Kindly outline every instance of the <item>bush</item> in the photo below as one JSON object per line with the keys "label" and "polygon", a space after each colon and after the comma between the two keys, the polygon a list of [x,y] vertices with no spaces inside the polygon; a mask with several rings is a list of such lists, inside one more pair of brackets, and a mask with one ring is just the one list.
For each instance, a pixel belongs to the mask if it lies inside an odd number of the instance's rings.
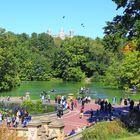
{"label": "bush", "polygon": [[98,123],[91,127],[86,129],[83,133],[84,140],[111,140],[117,138],[119,138],[131,135],[131,133],[128,133],[128,132],[125,128],[123,124],[119,121],[113,121],[111,122],[102,122]]}
{"label": "bush", "polygon": [[35,107],[33,102],[29,100],[24,101],[21,105],[21,107],[27,109],[29,111],[34,110],[34,106]]}
{"label": "bush", "polygon": [[28,101],[24,101],[21,105],[21,107],[26,108],[24,109],[28,109],[26,110],[31,114],[38,114],[52,112],[56,111],[56,106],[52,105],[46,105],[42,104],[42,101],[38,101],[34,103],[32,101],[26,100]]}

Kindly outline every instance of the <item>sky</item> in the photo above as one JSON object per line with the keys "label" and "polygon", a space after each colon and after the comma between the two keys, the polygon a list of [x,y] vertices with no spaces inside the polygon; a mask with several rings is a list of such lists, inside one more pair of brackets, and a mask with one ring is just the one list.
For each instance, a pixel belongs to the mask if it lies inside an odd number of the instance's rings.
{"label": "sky", "polygon": [[[89,37],[94,38],[98,37],[102,38],[104,36],[103,32],[103,28],[106,24],[107,21],[112,21],[113,17],[114,17],[118,14],[122,14],[122,9],[118,11],[116,9],[116,4],[110,0],[0,0],[0,26],[1,28],[5,28],[7,31],[11,31],[15,33],[25,33],[30,34],[34,32],[39,33],[46,32],[50,27],[52,34],[57,35],[60,29],[63,28],[66,35],[67,34],[69,33],[69,30],[73,30],[75,34],[76,35],[80,35]],[[86,27],[82,27],[81,25],[82,24]],[[62,17],[65,16],[65,18]]]}

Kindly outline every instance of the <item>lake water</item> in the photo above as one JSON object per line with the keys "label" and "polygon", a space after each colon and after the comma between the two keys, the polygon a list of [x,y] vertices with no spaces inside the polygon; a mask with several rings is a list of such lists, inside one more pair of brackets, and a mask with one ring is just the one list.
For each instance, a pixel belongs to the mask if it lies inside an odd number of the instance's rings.
{"label": "lake water", "polygon": [[93,98],[111,98],[115,96],[118,98],[122,97],[125,98],[129,97],[133,99],[138,100],[140,99],[140,93],[134,94],[125,94],[124,91],[119,90],[115,89],[106,88],[102,85],[100,83],[96,83],[94,82],[89,84],[83,83],[70,82],[52,81],[26,81],[21,83],[20,87],[16,87],[18,88],[12,90],[12,91],[5,92],[1,92],[0,95],[1,96],[24,96],[27,91],[31,93],[31,98],[34,99],[39,99],[39,96],[42,91],[47,91],[47,92],[53,89],[56,91],[51,94],[63,94],[74,93],[78,93],[80,88],[83,87],[89,88],[90,92],[90,94],[92,97]]}

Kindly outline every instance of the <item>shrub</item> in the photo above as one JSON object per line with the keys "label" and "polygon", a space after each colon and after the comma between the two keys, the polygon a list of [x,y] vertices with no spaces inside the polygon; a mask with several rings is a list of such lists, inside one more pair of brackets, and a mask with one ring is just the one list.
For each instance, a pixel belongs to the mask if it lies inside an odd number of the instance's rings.
{"label": "shrub", "polygon": [[28,110],[29,111],[34,110],[34,103],[32,101],[28,100],[24,101],[21,105],[21,107],[22,107]]}
{"label": "shrub", "polygon": [[42,101],[38,101],[34,103],[33,102],[28,100],[29,101],[24,101],[21,105],[21,107],[26,108],[24,109],[28,109],[26,110],[31,114],[38,114],[52,112],[56,111],[56,106],[52,105],[46,105],[42,104]]}

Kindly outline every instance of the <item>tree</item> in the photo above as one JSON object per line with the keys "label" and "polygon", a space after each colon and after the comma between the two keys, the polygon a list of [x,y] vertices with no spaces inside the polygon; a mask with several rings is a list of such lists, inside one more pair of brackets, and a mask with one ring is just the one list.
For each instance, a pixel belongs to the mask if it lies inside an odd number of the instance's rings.
{"label": "tree", "polygon": [[108,85],[120,87],[118,88],[131,88],[134,84],[136,87],[140,87],[140,59],[139,52],[135,51],[134,52],[130,52],[125,54],[124,57],[124,59],[117,61],[119,60],[114,60],[112,64],[113,65],[110,65],[106,72],[106,74],[104,78],[104,82],[108,84]]}
{"label": "tree", "polygon": [[131,40],[135,38],[137,38],[138,40],[140,33],[139,29],[140,25],[140,1],[138,0],[113,0],[117,5],[117,9],[122,8],[124,9],[123,15],[118,15],[113,18],[113,21],[109,22],[107,22],[107,26],[105,27],[104,28],[105,38],[104,36],[105,44],[106,48],[112,48],[113,51],[118,51],[118,47],[119,49],[122,45],[121,42],[122,38],[124,41]]}
{"label": "tree", "polygon": [[[73,38],[67,38],[63,41],[61,46],[57,53],[55,58],[56,58],[53,65],[53,69],[55,70],[56,77],[57,76],[63,79],[64,80],[71,80],[78,81],[82,80],[85,74],[84,67],[87,60],[86,56],[85,54],[89,52],[90,43],[90,39],[88,38],[83,37],[79,36],[77,36]],[[79,78],[78,72],[78,70],[81,75]]]}
{"label": "tree", "polygon": [[19,85],[20,83],[20,81],[18,73],[18,67],[16,58],[15,58],[10,49],[4,49],[0,48],[0,90],[9,90]]}
{"label": "tree", "polygon": [[102,44],[102,40],[98,41],[100,40],[92,40],[90,45],[89,50],[87,54],[85,54],[87,59],[87,62],[84,64],[86,65],[85,69],[86,67],[85,72],[88,77],[90,77],[94,75],[94,74],[103,75],[110,64],[110,62],[113,56],[113,53],[109,52],[110,51],[105,50],[105,48]]}
{"label": "tree", "polygon": [[52,37],[46,33],[36,34],[38,33],[32,33],[32,35],[30,41],[30,47],[34,47],[38,49],[38,50],[42,52],[46,52],[49,48],[54,46],[54,41]]}

